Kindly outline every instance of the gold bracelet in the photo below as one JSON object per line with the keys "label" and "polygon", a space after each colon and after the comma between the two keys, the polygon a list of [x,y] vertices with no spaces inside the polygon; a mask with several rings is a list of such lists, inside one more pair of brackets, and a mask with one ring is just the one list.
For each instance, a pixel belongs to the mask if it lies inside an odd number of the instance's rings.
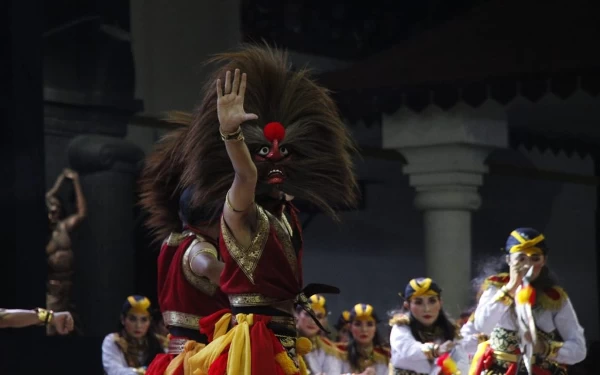
{"label": "gold bracelet", "polygon": [[251,208],[254,203],[254,200],[246,209],[242,210],[239,210],[235,208],[234,208],[229,199],[229,190],[226,195],[226,204],[233,212],[238,213],[242,213],[247,211]]}
{"label": "gold bracelet", "polygon": [[500,302],[505,305],[508,306],[512,305],[514,301],[514,299],[501,288],[501,289],[498,290],[493,299],[494,302]]}
{"label": "gold bracelet", "polygon": [[421,349],[423,353],[424,353],[428,360],[433,360],[435,357],[434,353],[435,345],[436,344],[430,343],[429,342],[427,343],[422,344]]}
{"label": "gold bracelet", "polygon": [[222,141],[240,141],[244,140],[244,138],[241,127],[240,125],[237,130],[231,133],[225,133],[222,131],[220,127],[219,126],[219,131]]}
{"label": "gold bracelet", "polygon": [[52,321],[54,314],[53,310],[48,310],[40,308],[37,308],[34,310],[37,314],[38,318],[42,324],[43,323],[45,324],[43,325],[48,325]]}
{"label": "gold bracelet", "polygon": [[547,356],[545,357],[551,360],[555,359],[558,354],[558,351],[562,348],[564,344],[563,342],[554,341],[545,342],[547,347],[545,353],[543,353]]}
{"label": "gold bracelet", "polygon": [[505,284],[504,286],[502,286],[500,290],[504,293],[504,295],[512,300],[514,300],[514,296],[512,296],[508,290],[508,289]]}

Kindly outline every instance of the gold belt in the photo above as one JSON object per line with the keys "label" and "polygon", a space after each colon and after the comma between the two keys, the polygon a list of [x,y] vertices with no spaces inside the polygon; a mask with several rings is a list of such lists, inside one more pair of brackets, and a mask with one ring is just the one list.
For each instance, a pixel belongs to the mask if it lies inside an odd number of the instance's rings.
{"label": "gold belt", "polygon": [[233,294],[228,296],[231,306],[238,307],[263,306],[269,306],[279,301],[274,298],[265,296],[257,293],[253,293],[251,294]]}
{"label": "gold belt", "polygon": [[177,355],[183,352],[184,350],[185,344],[188,340],[189,339],[181,338],[171,338],[169,341],[167,353]]}
{"label": "gold belt", "polygon": [[[296,326],[295,319],[292,317],[276,316],[272,316],[271,319],[270,323],[279,324],[281,325],[293,327],[294,330]],[[232,319],[234,323],[237,323],[235,316],[233,316]]]}
{"label": "gold belt", "polygon": [[[497,360],[506,362],[517,363],[519,362],[522,356],[516,354],[498,351],[494,351],[494,356]],[[536,363],[535,362],[536,357],[534,355],[532,358],[532,364]]]}
{"label": "gold belt", "polygon": [[201,318],[201,316],[179,312],[173,311],[166,311],[162,313],[163,319],[165,326],[174,326],[196,330],[200,329],[199,328],[199,321]]}
{"label": "gold belt", "polygon": [[292,331],[296,331],[296,322],[294,318],[293,317],[289,317],[273,316],[270,323],[277,324],[283,326],[284,326]]}

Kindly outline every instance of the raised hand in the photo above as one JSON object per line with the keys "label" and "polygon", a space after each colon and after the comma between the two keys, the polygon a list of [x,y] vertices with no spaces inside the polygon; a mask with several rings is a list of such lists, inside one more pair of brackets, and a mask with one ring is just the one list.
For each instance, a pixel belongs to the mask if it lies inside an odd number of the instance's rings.
{"label": "raised hand", "polygon": [[522,283],[524,277],[529,269],[529,268],[525,261],[518,259],[516,259],[511,262],[510,267],[510,277],[509,281],[506,286],[506,289],[514,296],[517,289]]}
{"label": "raised hand", "polygon": [[72,180],[78,178],[78,173],[75,171],[69,168],[65,168],[63,172],[65,177]]}
{"label": "raised hand", "polygon": [[218,117],[222,133],[232,133],[237,131],[242,122],[259,119],[256,114],[246,113],[244,109],[244,98],[247,80],[246,73],[241,74],[241,83],[240,80],[240,70],[236,69],[234,74],[233,83],[231,79],[231,72],[227,71],[225,79],[224,92],[222,87],[221,80],[217,78],[217,105]]}

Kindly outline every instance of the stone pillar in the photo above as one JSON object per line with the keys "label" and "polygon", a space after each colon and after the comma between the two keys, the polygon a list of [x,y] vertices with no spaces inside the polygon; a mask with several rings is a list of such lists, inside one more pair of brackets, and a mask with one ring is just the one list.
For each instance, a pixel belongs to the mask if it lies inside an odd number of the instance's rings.
{"label": "stone pillar", "polygon": [[[133,259],[129,262],[116,260],[126,256],[134,251],[133,238],[125,240],[126,236],[132,236],[135,187],[130,155],[135,154],[138,161],[140,151],[121,139],[126,136],[128,124],[132,115],[143,109],[143,102],[135,98],[135,75],[130,30],[130,5],[128,1],[109,2],[97,0],[88,0],[65,5],[66,1],[60,0],[47,6],[43,38],[43,78],[45,167],[46,191],[65,167],[70,167],[80,172],[82,188],[88,204],[88,217],[72,233],[75,268],[73,279],[73,300],[86,336],[102,336],[115,327],[114,308],[120,306],[124,297],[111,299],[113,291],[107,289],[114,284],[117,293],[127,287],[127,292],[133,292],[133,277],[135,270]],[[74,208],[74,197],[69,183],[57,193],[64,203],[65,212],[70,213]],[[114,265],[109,262],[112,251],[117,251]],[[112,276],[112,282],[105,281],[108,274]],[[118,268],[127,263],[128,270]]]}
{"label": "stone pillar", "polygon": [[490,151],[495,148],[508,146],[507,127],[503,108],[490,103],[477,109],[460,105],[446,112],[433,106],[421,113],[415,113],[407,109],[403,109],[388,117],[384,117],[382,126],[383,136],[383,148],[400,151],[408,162],[402,171],[409,175],[409,183],[416,189],[415,206],[424,213],[424,251],[427,276],[436,280],[444,290],[443,297],[446,310],[454,316],[467,306],[472,294],[470,286],[471,274],[471,212],[478,209],[482,202],[477,188],[483,184],[483,174],[487,172],[485,161]]}
{"label": "stone pillar", "polygon": [[134,234],[136,195],[136,183],[140,162],[144,156],[143,151],[128,141],[106,136],[85,135],[74,138],[68,148],[69,163],[79,172],[82,188],[87,201],[88,215],[74,233],[73,244],[75,255],[75,299],[85,335],[101,337],[115,328],[118,321],[118,310],[127,296],[135,293],[135,238]]}
{"label": "stone pillar", "polygon": [[46,178],[46,188],[51,187],[57,176],[68,164],[66,151],[69,143],[76,136],[82,134],[92,134],[105,135],[121,138],[126,136],[128,122],[133,114],[143,109],[143,102],[134,98],[135,88],[135,75],[129,23],[130,16],[129,1],[107,2],[89,0],[61,6],[60,2],[53,5],[61,12],[51,11],[46,12],[47,30],[44,35],[43,45],[44,115]]}

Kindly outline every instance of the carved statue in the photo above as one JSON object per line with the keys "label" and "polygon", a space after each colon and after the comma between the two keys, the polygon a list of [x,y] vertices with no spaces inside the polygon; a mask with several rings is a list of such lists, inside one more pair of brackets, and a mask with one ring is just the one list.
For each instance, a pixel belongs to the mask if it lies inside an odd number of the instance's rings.
{"label": "carved statue", "polygon": [[[51,232],[51,236],[46,248],[49,270],[47,296],[46,301],[47,309],[55,311],[68,311],[73,309],[71,301],[72,283],[72,276],[74,272],[74,260],[70,234],[86,216],[86,202],[82,190],[77,172],[67,168],[58,177],[53,187],[46,194],[46,202]],[[57,194],[65,178],[72,181],[76,197],[76,213],[68,216],[65,215],[64,208]],[[56,331],[53,326],[48,326],[47,335],[55,335]]]}

